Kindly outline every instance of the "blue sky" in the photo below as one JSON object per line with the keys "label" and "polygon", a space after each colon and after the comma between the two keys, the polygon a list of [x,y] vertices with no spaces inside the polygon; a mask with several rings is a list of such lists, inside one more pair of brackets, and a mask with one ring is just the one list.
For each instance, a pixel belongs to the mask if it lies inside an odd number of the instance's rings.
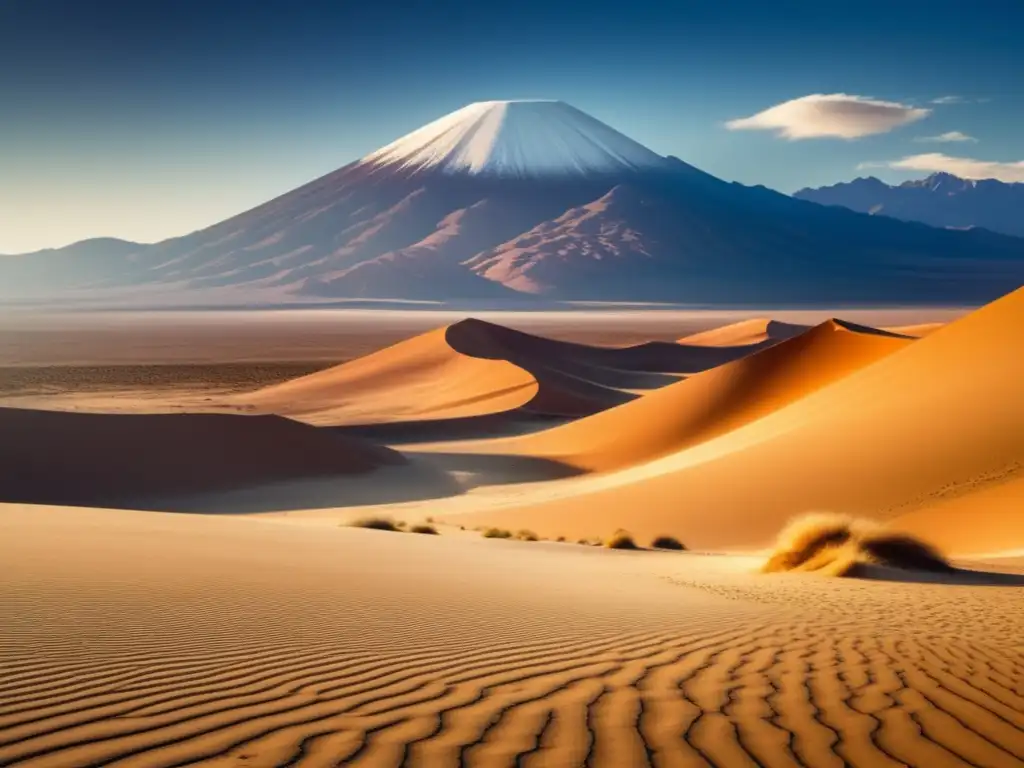
{"label": "blue sky", "polygon": [[[554,97],[572,103],[662,154],[673,154],[722,178],[789,191],[870,174],[895,182],[942,168],[1015,178],[1024,160],[1024,2],[905,0],[898,2],[586,2],[388,2],[243,0],[6,0],[0,3],[0,253],[20,252],[103,235],[150,242],[195,230],[251,207],[359,157],[430,120],[475,100]],[[847,99],[797,101],[764,116],[763,111],[815,94],[845,94]],[[970,140],[920,141],[945,134]]]}

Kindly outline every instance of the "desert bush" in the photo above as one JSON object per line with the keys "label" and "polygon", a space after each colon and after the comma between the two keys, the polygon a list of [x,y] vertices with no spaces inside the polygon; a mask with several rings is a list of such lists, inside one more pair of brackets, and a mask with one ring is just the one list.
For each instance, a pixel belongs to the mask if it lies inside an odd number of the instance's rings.
{"label": "desert bush", "polygon": [[399,531],[402,523],[396,523],[388,517],[368,517],[358,519],[349,523],[349,527],[355,527],[375,530],[388,531]]}
{"label": "desert bush", "polygon": [[483,538],[489,538],[508,539],[513,537],[512,532],[506,529],[501,529],[492,527],[484,530],[482,534]]}
{"label": "desert bush", "polygon": [[567,540],[565,536],[558,536],[555,540],[560,543],[565,543]]}
{"label": "desert bush", "polygon": [[855,519],[844,515],[824,514],[811,514],[792,520],[780,533],[775,549],[762,568],[763,572],[807,571],[836,576],[851,576],[863,571],[863,566],[878,565],[907,570],[939,572],[953,570],[940,552],[926,543],[908,534],[889,530],[871,521]]}
{"label": "desert bush", "polygon": [[943,555],[934,547],[908,534],[880,529],[882,530],[866,532],[859,542],[861,549],[870,561],[876,564],[908,570],[939,572],[947,572],[953,570]]}
{"label": "desert bush", "polygon": [[673,537],[665,535],[654,537],[651,543],[651,548],[673,550],[685,550],[686,548],[679,540]]}
{"label": "desert bush", "polygon": [[639,548],[630,534],[624,530],[618,530],[610,538],[605,541],[604,546],[611,549],[630,550],[634,550]]}
{"label": "desert bush", "polygon": [[414,524],[409,530],[409,532],[419,534],[438,535],[438,531],[433,525],[427,524]]}
{"label": "desert bush", "polygon": [[538,541],[539,539],[537,534],[529,530],[525,529],[518,530],[515,535],[515,538],[522,541]]}
{"label": "desert bush", "polygon": [[855,522],[850,516],[828,513],[813,513],[796,518],[790,521],[779,534],[775,548],[763,570],[769,572],[793,570],[799,568],[818,555],[826,548],[834,548],[842,546],[850,540]]}

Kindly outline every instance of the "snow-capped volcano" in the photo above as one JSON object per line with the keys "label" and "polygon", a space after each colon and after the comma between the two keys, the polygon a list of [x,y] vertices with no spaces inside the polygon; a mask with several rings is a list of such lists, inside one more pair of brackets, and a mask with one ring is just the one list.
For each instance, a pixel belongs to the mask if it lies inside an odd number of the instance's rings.
{"label": "snow-capped volcano", "polygon": [[430,123],[363,158],[362,163],[407,171],[435,170],[450,174],[466,174],[505,177],[538,177],[560,175],[615,174],[662,168],[667,160],[600,121],[562,101],[522,100],[480,102],[471,104]]}
{"label": "snow-capped volcano", "polygon": [[[365,157],[250,210],[188,235],[148,246],[106,241],[0,259],[0,298],[55,297],[65,290],[98,304],[101,295],[177,303],[280,304],[354,298],[444,301],[523,301],[540,296],[554,299],[775,305],[819,303],[983,303],[1024,283],[1024,240],[980,230],[948,231],[796,200],[763,188],[724,182],[674,157],[661,157],[603,123],[560,101],[498,101],[473,104],[439,119]],[[977,194],[992,182],[978,182]]]}

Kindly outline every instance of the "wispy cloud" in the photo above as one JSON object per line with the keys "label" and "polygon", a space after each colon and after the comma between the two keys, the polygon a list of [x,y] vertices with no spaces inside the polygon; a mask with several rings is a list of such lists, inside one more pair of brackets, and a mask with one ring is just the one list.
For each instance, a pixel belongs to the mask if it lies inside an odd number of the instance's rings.
{"label": "wispy cloud", "polygon": [[942,153],[928,153],[909,156],[894,161],[861,163],[858,167],[862,169],[883,167],[893,169],[926,172],[944,172],[966,179],[996,179],[1006,182],[1024,182],[1024,161],[1016,162],[999,162],[949,156]]}
{"label": "wispy cloud", "polygon": [[916,137],[913,141],[920,142],[932,142],[941,143],[964,142],[978,142],[976,138],[958,131],[952,131],[933,136]]}
{"label": "wispy cloud", "polygon": [[886,169],[891,167],[890,162],[880,161],[867,161],[859,163],[856,167],[857,170],[867,170]]}
{"label": "wispy cloud", "polygon": [[931,104],[941,105],[962,104],[966,101],[963,97],[956,95],[945,95],[931,100]]}
{"label": "wispy cloud", "polygon": [[729,121],[725,126],[731,130],[773,130],[779,136],[793,140],[823,137],[851,139],[888,132],[896,128],[926,118],[932,110],[895,102],[883,101],[868,97],[838,93],[834,94],[813,94],[778,104],[754,115]]}

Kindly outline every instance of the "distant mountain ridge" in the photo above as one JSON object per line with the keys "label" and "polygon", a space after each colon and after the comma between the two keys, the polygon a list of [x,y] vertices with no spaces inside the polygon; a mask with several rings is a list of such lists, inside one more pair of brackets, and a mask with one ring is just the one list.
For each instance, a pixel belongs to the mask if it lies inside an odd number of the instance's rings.
{"label": "distant mountain ridge", "polygon": [[486,102],[456,111],[359,160],[255,208],[191,234],[150,245],[92,240],[62,249],[0,259],[0,299],[100,300],[117,295],[139,303],[278,305],[356,299],[494,301],[579,300],[721,304],[983,303],[1024,284],[1024,241],[983,230],[951,231],[818,205],[765,189],[722,181],[674,157],[663,157],[563,102]]}
{"label": "distant mountain ridge", "polygon": [[874,177],[860,178],[830,186],[800,189],[793,197],[825,205],[841,206],[862,213],[887,216],[907,221],[915,221],[938,227],[959,228],[980,227],[1011,236],[1024,237],[1024,183],[1008,183],[993,179],[969,180],[946,173],[935,173],[923,179],[904,182],[898,185],[889,185]]}

